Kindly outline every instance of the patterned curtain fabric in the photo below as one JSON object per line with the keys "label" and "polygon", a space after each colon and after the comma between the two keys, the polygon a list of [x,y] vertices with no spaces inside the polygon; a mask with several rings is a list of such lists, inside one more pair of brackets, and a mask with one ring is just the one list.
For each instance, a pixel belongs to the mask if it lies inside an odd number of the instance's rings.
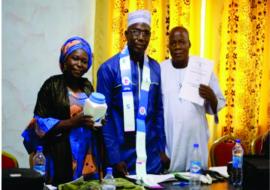
{"label": "patterned curtain fabric", "polygon": [[[94,86],[96,83],[96,73],[100,64],[122,49],[126,42],[124,34],[127,24],[127,16],[129,12],[139,9],[147,9],[151,11],[152,15],[151,32],[151,38],[148,50],[148,54],[160,62],[170,57],[168,47],[168,33],[173,27],[181,25],[186,27],[190,33],[191,46],[190,55],[197,55],[214,60],[215,64],[214,71],[218,78],[222,90],[227,100],[227,105],[219,114],[220,121],[218,125],[214,125],[212,117],[208,118],[210,130],[210,137],[209,146],[215,140],[223,135],[230,134],[241,139],[242,143],[245,147],[246,153],[250,153],[250,143],[255,137],[268,131],[270,127],[270,45],[270,0],[226,0],[222,1],[210,0],[98,0],[96,2],[95,45],[93,71],[93,78]],[[205,14],[201,16],[204,10]]]}

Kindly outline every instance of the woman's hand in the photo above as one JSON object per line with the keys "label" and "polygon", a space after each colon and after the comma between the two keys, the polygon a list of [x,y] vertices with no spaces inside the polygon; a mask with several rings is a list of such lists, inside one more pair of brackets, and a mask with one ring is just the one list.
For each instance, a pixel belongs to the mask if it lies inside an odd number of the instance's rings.
{"label": "woman's hand", "polygon": [[95,123],[92,118],[92,116],[88,116],[83,114],[83,112],[81,112],[77,114],[69,119],[65,120],[61,120],[56,127],[60,130],[61,129],[69,129],[80,126],[84,126],[91,129],[95,129],[94,127],[94,123]]}
{"label": "woman's hand", "polygon": [[82,126],[82,125],[92,129],[94,128],[94,123],[95,123],[92,118],[92,116],[82,114],[84,113],[82,112],[79,113],[73,117],[71,118],[70,119],[71,125],[74,127],[78,126]]}

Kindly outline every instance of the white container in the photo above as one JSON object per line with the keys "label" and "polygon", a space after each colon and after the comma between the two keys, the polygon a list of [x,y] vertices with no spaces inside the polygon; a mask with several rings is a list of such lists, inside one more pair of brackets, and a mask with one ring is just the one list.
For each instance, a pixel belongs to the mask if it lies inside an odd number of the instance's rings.
{"label": "white container", "polygon": [[92,116],[94,121],[97,122],[99,122],[105,115],[107,109],[107,105],[105,100],[105,96],[103,94],[95,92],[93,92],[90,96],[85,102],[83,110],[84,111],[84,115],[88,115]]}

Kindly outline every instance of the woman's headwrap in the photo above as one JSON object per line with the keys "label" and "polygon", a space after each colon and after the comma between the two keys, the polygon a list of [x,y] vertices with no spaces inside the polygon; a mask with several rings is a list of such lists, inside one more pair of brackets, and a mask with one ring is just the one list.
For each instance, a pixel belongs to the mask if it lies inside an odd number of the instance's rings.
{"label": "woman's headwrap", "polygon": [[88,69],[91,67],[92,63],[92,53],[91,48],[88,42],[82,38],[77,36],[76,36],[69,38],[63,45],[61,49],[60,60],[59,58],[60,66],[60,67],[63,72],[63,66],[66,59],[72,52],[78,49],[82,49],[87,53],[88,57]]}

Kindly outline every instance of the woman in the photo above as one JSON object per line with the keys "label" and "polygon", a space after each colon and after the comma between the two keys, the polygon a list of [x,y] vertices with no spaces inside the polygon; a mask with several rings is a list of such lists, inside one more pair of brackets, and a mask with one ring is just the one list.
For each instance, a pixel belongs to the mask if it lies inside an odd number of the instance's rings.
{"label": "woman", "polygon": [[97,158],[96,141],[95,134],[93,133],[94,123],[91,116],[84,116],[82,110],[85,99],[87,99],[93,90],[91,83],[87,79],[82,77],[88,70],[92,63],[92,55],[90,45],[83,39],[79,37],[72,37],[65,42],[61,49],[60,62],[60,67],[63,74],[53,76],[46,80],[39,91],[36,104],[34,111],[34,117],[28,127],[22,135],[24,138],[24,144],[29,154],[34,152],[37,145],[43,145],[46,158],[46,182],[56,185],[73,180],[83,175],[90,175],[94,178],[98,178],[96,167],[95,158]]}

